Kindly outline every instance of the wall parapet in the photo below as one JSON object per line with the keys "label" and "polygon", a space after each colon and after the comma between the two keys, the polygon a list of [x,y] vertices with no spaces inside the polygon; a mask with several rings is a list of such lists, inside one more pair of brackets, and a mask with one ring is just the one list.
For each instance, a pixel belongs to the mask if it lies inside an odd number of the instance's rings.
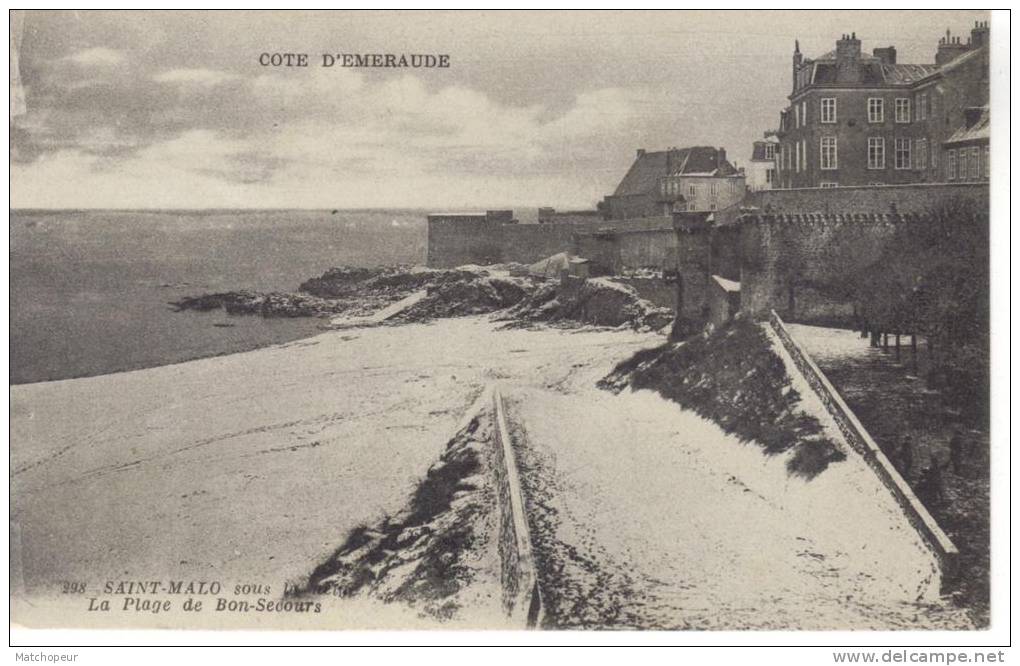
{"label": "wall parapet", "polygon": [[914,493],[825,375],[805,350],[794,339],[777,313],[773,309],[769,316],[769,323],[798,368],[820,399],[851,447],[862,457],[893,496],[915,529],[939,561],[943,572],[943,583],[957,574],[959,551]]}
{"label": "wall parapet", "polygon": [[[434,214],[428,216],[426,236],[426,265],[433,268],[450,268],[466,264],[487,264],[513,262],[530,264],[560,252],[579,253],[578,239],[589,240],[593,237],[612,239],[616,246],[618,238],[649,239],[654,240],[633,240],[634,244],[654,244],[658,234],[666,238],[658,250],[661,255],[668,253],[667,247],[672,244],[672,218],[663,216],[611,221],[596,219],[574,222],[551,222],[539,224],[521,224],[498,221],[486,221],[483,215],[448,215]],[[635,268],[642,267],[641,252],[632,258],[624,247],[621,257],[625,266]],[[659,257],[653,263],[663,263],[664,259]]]}
{"label": "wall parapet", "polygon": [[539,627],[544,611],[539,583],[518,469],[506,419],[502,396],[498,387],[492,387],[493,412],[495,421],[494,432],[497,440],[496,455],[497,499],[499,506],[499,549],[504,608],[514,623],[526,628]]}
{"label": "wall parapet", "polygon": [[923,213],[943,201],[954,198],[968,199],[987,209],[989,204],[989,186],[987,182],[972,182],[968,183],[921,183],[890,185],[846,186],[831,188],[798,188],[763,190],[752,193],[745,199],[745,205],[760,208],[763,212],[784,213],[887,213],[894,209],[900,212]]}

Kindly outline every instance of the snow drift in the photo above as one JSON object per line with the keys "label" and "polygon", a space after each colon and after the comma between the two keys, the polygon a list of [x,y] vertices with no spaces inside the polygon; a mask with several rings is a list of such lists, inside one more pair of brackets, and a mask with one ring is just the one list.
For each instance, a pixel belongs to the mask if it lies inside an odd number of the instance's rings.
{"label": "snow drift", "polygon": [[570,279],[563,283],[546,282],[518,304],[508,311],[506,317],[523,323],[550,322],[565,324],[588,324],[611,327],[628,326],[637,329],[659,330],[673,319],[670,309],[657,307],[639,297],[633,288],[615,282],[608,278]]}
{"label": "snow drift", "polygon": [[627,387],[652,390],[718,424],[728,433],[734,433],[743,440],[757,442],[768,455],[793,450],[787,464],[790,472],[811,478],[825,470],[830,464],[844,460],[847,456],[827,435],[818,419],[800,409],[801,395],[794,387],[783,362],[759,324],[739,318],[731,326],[678,343],[672,343],[640,352],[621,364],[600,383],[601,387],[617,392]]}

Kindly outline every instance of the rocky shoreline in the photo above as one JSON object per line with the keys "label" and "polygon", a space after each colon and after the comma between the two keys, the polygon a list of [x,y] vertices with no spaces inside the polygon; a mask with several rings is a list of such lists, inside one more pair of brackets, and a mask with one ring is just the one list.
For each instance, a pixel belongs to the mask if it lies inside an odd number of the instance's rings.
{"label": "rocky shoreline", "polygon": [[496,313],[511,326],[548,323],[563,326],[591,325],[611,328],[628,327],[644,330],[659,330],[672,321],[672,312],[640,298],[633,288],[606,278],[597,278],[564,285],[557,280],[534,276],[512,275],[505,265],[483,267],[469,266],[445,270],[403,266],[377,268],[337,267],[302,283],[296,293],[262,292],[242,290],[190,296],[169,304],[177,312],[222,310],[230,315],[255,315],[265,317],[364,317],[419,292],[425,292],[421,299],[392,318],[389,323],[411,323],[451,317]]}

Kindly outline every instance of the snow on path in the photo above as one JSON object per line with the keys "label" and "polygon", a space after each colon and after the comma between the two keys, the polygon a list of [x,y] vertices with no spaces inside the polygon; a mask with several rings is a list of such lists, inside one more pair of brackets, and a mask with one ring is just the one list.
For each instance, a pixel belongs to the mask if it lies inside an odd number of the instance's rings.
{"label": "snow on path", "polygon": [[[787,330],[818,364],[841,360],[845,358],[861,358],[883,354],[879,349],[871,347],[869,338],[860,336],[859,332],[843,329],[799,324],[785,323]],[[904,350],[909,352],[909,347]]]}
{"label": "snow on path", "polygon": [[402,509],[414,484],[439,456],[467,408],[486,384],[503,378],[540,385],[555,383],[566,370],[610,349],[621,355],[652,337],[631,332],[496,330],[486,318],[465,318],[422,324],[338,331],[281,346],[174,365],[89,378],[16,386],[11,388],[11,513],[16,585],[33,597],[52,593],[63,580],[86,581],[93,589],[106,580],[218,580],[227,583],[270,583],[279,595],[284,581],[301,578],[330,554],[352,527]]}
{"label": "snow on path", "polygon": [[353,317],[341,315],[330,319],[330,328],[351,328],[382,323],[422,300],[427,296],[427,290],[419,290],[369,315]]}
{"label": "snow on path", "polygon": [[[743,444],[712,423],[647,390],[611,395],[578,382],[567,393],[525,389],[513,393],[515,418],[525,428],[527,445],[551,468],[539,472],[556,491],[545,502],[557,542],[570,545],[568,555],[545,553],[568,573],[556,575],[558,586],[590,589],[579,618],[560,617],[561,626],[629,626],[637,628],[784,628],[823,629],[958,626],[966,621],[939,606],[937,562],[864,461],[852,455],[809,482],[786,473],[786,456],[766,457],[755,444]],[[603,617],[592,617],[589,608],[604,604]],[[571,568],[570,559],[590,563]]]}
{"label": "snow on path", "polygon": [[[627,331],[499,330],[483,316],[393,327],[349,329],[263,350],[114,375],[11,387],[12,535],[15,541],[13,581],[34,600],[53,591],[59,580],[184,579],[279,584],[306,574],[337,546],[349,528],[402,508],[414,483],[438,457],[465,411],[485,385],[498,380],[528,432],[528,446],[545,454],[555,486],[548,505],[558,512],[557,537],[582,553],[593,553],[593,569],[612,570],[611,588],[595,592],[623,600],[614,627],[884,627],[948,623],[938,609],[918,608],[913,600],[935,601],[934,563],[863,463],[837,463],[812,482],[786,476],[783,457],[765,458],[756,446],[740,444],[711,424],[648,392],[614,395],[594,388],[594,382],[636,349],[660,343],[658,336]],[[329,616],[336,626],[360,626],[383,616],[350,608]],[[404,615],[391,608],[393,623],[410,626]],[[257,621],[240,616],[229,619],[236,627]],[[308,621],[292,617],[293,626],[309,626]]]}

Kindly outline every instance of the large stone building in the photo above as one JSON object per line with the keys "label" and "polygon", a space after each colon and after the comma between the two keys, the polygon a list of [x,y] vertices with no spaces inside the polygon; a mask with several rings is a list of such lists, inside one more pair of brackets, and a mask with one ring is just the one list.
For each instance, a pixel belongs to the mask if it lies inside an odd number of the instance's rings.
{"label": "large stone building", "polygon": [[639,148],[635,161],[612,195],[606,196],[600,207],[607,219],[617,220],[671,215],[675,211],[708,211],[721,210],[739,202],[745,194],[745,177],[726,158],[726,151],[721,148],[701,146],[649,152]]}
{"label": "large stone building", "polygon": [[988,23],[976,23],[966,43],[948,33],[939,41],[933,64],[898,64],[895,47],[874,48],[871,55],[863,54],[856,34],[844,35],[836,44],[835,50],[815,59],[804,58],[797,43],[793,55],[791,104],[780,113],[779,148],[776,158],[778,188],[853,186],[988,179],[988,137],[987,106],[989,98]]}

